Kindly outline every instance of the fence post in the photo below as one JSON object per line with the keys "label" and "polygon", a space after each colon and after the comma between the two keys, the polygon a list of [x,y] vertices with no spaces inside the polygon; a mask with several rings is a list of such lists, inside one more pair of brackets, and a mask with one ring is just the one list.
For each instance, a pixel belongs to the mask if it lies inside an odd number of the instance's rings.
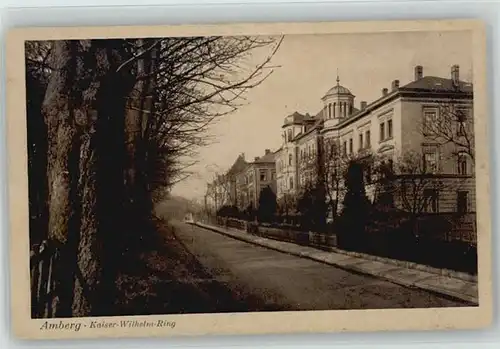
{"label": "fence post", "polygon": [[53,313],[52,304],[54,295],[55,285],[54,267],[57,262],[56,257],[56,249],[46,240],[39,245],[34,247],[30,254],[30,258],[31,294],[31,312],[32,318],[49,317],[53,317]]}
{"label": "fence post", "polygon": [[38,317],[37,313],[38,305],[38,296],[39,272],[38,264],[39,260],[39,255],[37,249],[31,252],[30,266],[31,270],[31,310],[32,318]]}
{"label": "fence post", "polygon": [[54,282],[53,270],[54,268],[54,254],[51,253],[49,258],[47,283],[46,294],[44,302],[45,307],[45,311],[44,315],[49,318],[53,316],[52,311],[52,301]]}

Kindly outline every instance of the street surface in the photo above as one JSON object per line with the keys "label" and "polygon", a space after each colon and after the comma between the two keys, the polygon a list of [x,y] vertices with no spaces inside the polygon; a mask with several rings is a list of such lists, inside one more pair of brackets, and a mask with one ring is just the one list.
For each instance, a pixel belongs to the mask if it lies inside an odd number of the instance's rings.
{"label": "street surface", "polygon": [[[372,277],[349,272],[329,265],[275,251],[230,238],[209,230],[182,222],[174,222],[175,236],[197,260],[213,281],[233,293],[233,297],[243,302],[247,299],[251,299],[253,304],[249,306],[249,311],[268,310],[313,310],[389,308],[450,307],[467,305],[458,301],[450,300],[435,294],[418,289],[411,289]],[[197,280],[201,288],[207,280]],[[212,294],[211,297],[217,297],[217,294]]]}

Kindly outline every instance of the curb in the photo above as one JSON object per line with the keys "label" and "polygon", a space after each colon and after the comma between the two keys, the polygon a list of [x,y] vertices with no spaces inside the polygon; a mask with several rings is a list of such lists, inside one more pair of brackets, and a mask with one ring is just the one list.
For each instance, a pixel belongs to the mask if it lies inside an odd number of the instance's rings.
{"label": "curb", "polygon": [[[269,245],[262,241],[257,241],[247,238],[233,235],[233,234],[219,230],[220,228],[198,223],[190,223],[204,229],[210,230],[233,239],[249,243],[283,253],[311,260],[336,267],[343,270],[380,279],[402,286],[410,288],[423,290],[453,299],[467,302],[473,305],[478,305],[478,299],[475,297],[447,290],[440,289],[427,285],[422,285],[420,280],[413,282],[406,281],[385,275],[377,274],[368,272],[354,265],[347,267],[336,263],[323,260],[310,255],[309,253],[303,252],[298,253],[289,251],[285,249]],[[368,261],[371,259],[360,256],[356,256],[349,253],[343,253],[332,250],[332,252],[359,258],[362,258]],[[430,272],[414,268],[414,269],[432,274],[436,276],[450,276]],[[394,264],[395,268],[406,268],[390,262],[387,264]],[[455,278],[456,280],[467,281],[461,279]],[[258,237],[262,240],[267,238]]]}
{"label": "curb", "polygon": [[346,251],[333,247],[330,250],[337,253],[346,255],[385,263],[394,265],[400,267],[417,270],[438,275],[469,282],[477,283],[477,276],[468,274],[463,272],[457,272],[452,270],[446,269],[440,269],[420,264],[413,262],[401,261],[389,258],[382,257],[365,254],[363,253]]}
{"label": "curb", "polygon": [[[478,282],[477,275],[473,275],[465,272],[461,272],[449,269],[444,269],[433,267],[423,264],[380,256],[372,255],[360,252],[350,251],[343,250],[333,246],[327,247],[318,247],[319,250],[329,251],[349,256],[354,257],[395,265],[395,266],[409,269],[413,269],[429,273],[469,282],[476,283]],[[289,242],[269,236],[265,237],[271,240]]]}

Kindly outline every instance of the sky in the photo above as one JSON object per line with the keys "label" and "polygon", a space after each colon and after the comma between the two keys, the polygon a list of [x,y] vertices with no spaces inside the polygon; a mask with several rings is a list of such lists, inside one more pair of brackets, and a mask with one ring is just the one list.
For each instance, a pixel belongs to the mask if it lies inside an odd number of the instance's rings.
{"label": "sky", "polygon": [[[273,57],[271,64],[277,67],[264,82],[247,93],[245,105],[233,113],[224,117],[211,127],[210,132],[218,141],[199,150],[198,164],[191,169],[194,173],[191,177],[175,185],[171,193],[191,199],[202,199],[207,185],[217,171],[221,173],[230,167],[239,154],[243,153],[248,161],[263,155],[266,149],[277,150],[281,145],[281,127],[286,116],[294,112],[316,114],[322,107],[321,97],[335,84],[338,70],[341,85],[349,89],[355,96],[355,106],[359,108],[360,101],[370,102],[380,97],[383,88],[390,88],[392,81],[398,79],[401,87],[413,80],[415,65],[423,65],[423,75],[449,77],[452,64],[460,65],[460,80],[472,81],[472,38],[469,32],[394,32],[388,33],[295,35],[286,35],[279,49]],[[258,64],[262,59],[262,52],[256,52],[252,59]]]}

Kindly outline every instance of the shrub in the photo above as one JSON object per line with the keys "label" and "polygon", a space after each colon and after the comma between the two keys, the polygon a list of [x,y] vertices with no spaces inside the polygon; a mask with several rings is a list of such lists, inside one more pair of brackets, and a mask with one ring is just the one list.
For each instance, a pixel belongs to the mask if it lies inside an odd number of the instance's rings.
{"label": "shrub", "polygon": [[228,205],[224,205],[217,211],[216,215],[219,217],[238,218],[240,217],[240,213],[237,207],[235,206]]}
{"label": "shrub", "polygon": [[366,195],[364,181],[363,166],[356,161],[352,160],[349,164],[345,177],[346,193],[343,202],[343,208],[339,219],[340,229],[339,234],[339,244],[342,248],[351,249],[360,249],[364,244],[365,230],[369,217],[371,209],[371,203]]}
{"label": "shrub", "polygon": [[258,220],[262,222],[272,222],[275,217],[277,209],[277,203],[276,196],[270,186],[266,186],[261,192],[259,198],[259,204],[257,212]]}

